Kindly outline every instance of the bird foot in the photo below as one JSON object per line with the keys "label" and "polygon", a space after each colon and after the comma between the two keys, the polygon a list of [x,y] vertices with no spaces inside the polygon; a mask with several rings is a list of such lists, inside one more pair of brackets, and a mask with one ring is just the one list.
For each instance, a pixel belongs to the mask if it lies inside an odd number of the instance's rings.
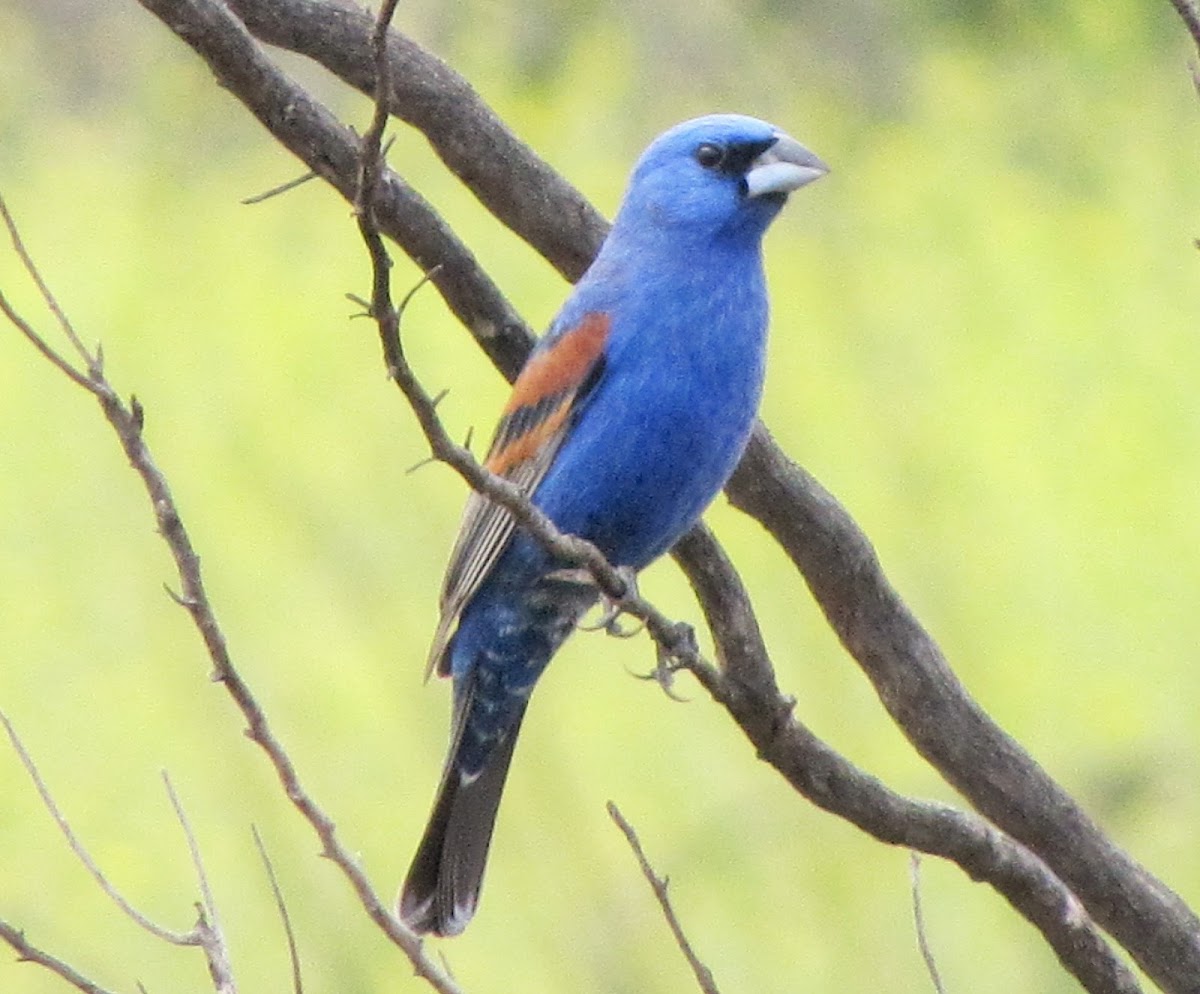
{"label": "bird foot", "polygon": [[[688,699],[678,694],[674,689],[675,674],[681,669],[686,668],[684,663],[680,661],[676,653],[660,644],[656,644],[656,664],[653,670],[645,674],[634,674],[638,679],[655,681],[667,696],[676,702],[685,703]],[[694,629],[688,624],[681,622],[675,626],[675,641],[685,643],[684,650],[695,653],[698,649]]]}
{"label": "bird foot", "polygon": [[[623,611],[622,602],[627,598],[634,598],[639,596],[635,570],[628,566],[617,566],[616,570],[624,585],[624,591],[621,597],[615,598],[600,592],[601,616],[594,622],[585,624],[581,622],[575,626],[582,631],[593,631],[602,630],[611,637],[630,638],[642,631],[645,622],[639,622],[634,626],[625,626],[618,622]],[[588,569],[568,567],[551,572],[547,578],[561,582],[591,586],[595,586],[595,579]]]}

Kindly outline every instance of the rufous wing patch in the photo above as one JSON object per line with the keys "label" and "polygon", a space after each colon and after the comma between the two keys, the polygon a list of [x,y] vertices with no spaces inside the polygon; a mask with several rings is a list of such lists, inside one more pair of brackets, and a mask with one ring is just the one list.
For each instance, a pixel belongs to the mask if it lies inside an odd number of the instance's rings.
{"label": "rufous wing patch", "polygon": [[603,312],[589,312],[574,328],[562,335],[552,347],[532,357],[517,379],[504,413],[509,414],[522,407],[535,406],[545,398],[562,393],[570,393],[581,384],[600,355],[611,329],[611,318]]}

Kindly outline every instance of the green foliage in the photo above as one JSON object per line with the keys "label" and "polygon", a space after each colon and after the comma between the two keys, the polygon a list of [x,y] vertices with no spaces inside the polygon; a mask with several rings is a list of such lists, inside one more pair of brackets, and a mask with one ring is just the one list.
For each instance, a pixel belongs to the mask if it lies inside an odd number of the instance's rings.
{"label": "green foliage", "polygon": [[[631,159],[653,132],[691,112],[730,106],[778,120],[829,160],[835,173],[795,199],[769,239],[775,334],[765,416],[785,446],[843,499],[873,538],[890,573],[978,698],[1138,856],[1195,904],[1200,901],[1198,770],[1200,461],[1196,114],[1180,43],[1165,44],[1126,7],[1089,5],[1022,23],[1011,3],[967,5],[1012,27],[993,50],[957,19],[898,25],[890,45],[893,85],[849,86],[797,39],[804,21],[741,23],[727,10],[700,28],[737,27],[688,86],[687,36],[670,59],[615,24],[622,11],[563,7],[564,38],[538,85],[448,34],[462,67],[526,138],[611,213]],[[405,470],[427,454],[397,392],[386,384],[372,331],[342,294],[367,289],[367,265],[346,205],[317,183],[251,208],[237,203],[299,171],[163,29],[132,6],[81,24],[79,62],[64,59],[55,18],[0,11],[0,36],[16,40],[0,71],[0,185],[38,261],[86,340],[103,340],[111,379],[146,405],[148,439],[190,526],[234,654],[313,791],[384,893],[399,881],[428,809],[444,743],[447,688],[419,682],[442,566],[464,491],[445,469]],[[200,838],[245,990],[281,988],[284,947],[247,826],[262,827],[296,919],[311,991],[421,990],[359,911],[247,741],[183,614],[160,590],[174,578],[143,496],[95,407],[8,329],[0,329],[0,697],[73,823],[110,876],[142,908],[178,928],[190,924],[195,886],[157,772],[169,769]],[[523,735],[479,919],[447,952],[468,991],[667,991],[690,983],[603,802],[617,800],[663,873],[696,945],[727,991],[919,991],[927,986],[911,931],[907,859],[795,799],[694,687],[681,706],[627,676],[651,665],[649,643],[578,636],[551,670]],[[0,747],[0,915],[110,987],[204,991],[200,959],[147,940],[105,903],[59,840],[12,753]],[[906,746],[813,609],[803,585],[754,526],[721,505],[709,517],[747,574],[781,675],[805,722],[894,787],[923,797],[951,794]],[[979,992],[1074,991],[1034,932],[954,869],[924,864],[930,936],[949,986]],[[420,140],[402,132],[391,159],[447,213],[531,322],[544,324],[567,288],[438,169]],[[485,436],[506,389],[429,291],[408,313],[404,338],[453,430]],[[682,580],[665,564],[649,572],[642,589],[676,617],[697,617]],[[0,252],[0,286],[44,331],[52,328],[8,251]],[[0,952],[0,990],[35,994],[62,985]],[[352,120],[367,120],[361,99],[338,98]],[[398,288],[419,275],[398,263]]]}

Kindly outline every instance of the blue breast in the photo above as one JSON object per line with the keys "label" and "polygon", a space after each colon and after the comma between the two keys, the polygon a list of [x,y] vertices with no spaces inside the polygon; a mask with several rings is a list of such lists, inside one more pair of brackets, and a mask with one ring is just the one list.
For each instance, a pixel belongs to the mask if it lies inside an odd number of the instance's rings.
{"label": "blue breast", "polygon": [[640,569],[667,550],[686,531],[721,489],[740,457],[758,407],[762,384],[767,317],[760,260],[757,251],[747,251],[702,275],[685,269],[657,282],[647,281],[614,312],[604,374],[579,414],[568,440],[535,495],[535,501],[561,529],[592,540],[614,563]]}

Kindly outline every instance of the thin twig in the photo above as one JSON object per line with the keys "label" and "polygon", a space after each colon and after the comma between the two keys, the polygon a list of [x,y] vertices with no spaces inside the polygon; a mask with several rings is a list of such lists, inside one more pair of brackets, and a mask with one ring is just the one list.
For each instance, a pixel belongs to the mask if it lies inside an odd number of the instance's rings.
{"label": "thin twig", "polygon": [[[0,292],[0,308],[13,325],[53,364],[63,373],[83,388],[93,392],[94,388],[87,376],[81,373],[64,358],[26,321],[13,309],[5,297]],[[56,316],[61,312],[29,256],[19,232],[4,200],[0,196],[0,213],[8,230],[13,249]],[[85,362],[90,365],[91,357],[85,353]],[[76,336],[73,341],[79,342]]]}
{"label": "thin twig", "polygon": [[293,989],[294,994],[303,994],[303,979],[297,943],[287,907],[271,860],[257,826],[252,825],[252,832],[255,843],[266,871],[279,914],[284,928],[292,971]]}
{"label": "thin twig", "polygon": [[[385,166],[381,149],[389,114],[390,66],[387,54],[387,31],[398,0],[384,0],[371,41],[376,67],[376,102],[371,124],[361,139],[358,188],[354,200],[356,219],[371,262],[372,290],[368,311],[377,324],[388,377],[401,389],[417,417],[429,443],[433,457],[455,469],[471,487],[501,505],[547,549],[573,566],[589,569],[600,591],[646,625],[663,659],[671,659],[684,668],[712,668],[699,654],[689,627],[669,620],[630,588],[623,576],[591,542],[564,533],[513,484],[483,467],[464,446],[455,445],[438,418],[436,408],[443,395],[431,396],[419,381],[404,355],[400,334],[400,321],[405,306],[424,283],[436,277],[437,267],[425,273],[421,281],[406,294],[399,308],[393,307],[390,284],[391,261],[374,210]],[[665,687],[671,669],[660,666],[658,673]]]}
{"label": "thin twig", "polygon": [[433,456],[458,471],[471,486],[501,505],[551,551],[572,565],[588,568],[602,592],[619,603],[622,609],[644,622],[661,651],[684,667],[708,667],[689,637],[690,629],[666,618],[628,586],[623,576],[591,542],[562,533],[545,514],[531,504],[517,487],[483,467],[466,448],[453,443],[435,413],[440,396],[430,396],[416,377],[405,356],[399,334],[402,310],[419,288],[437,274],[433,269],[405,296],[399,309],[392,305],[390,282],[391,260],[374,214],[377,189],[383,175],[382,138],[388,119],[389,68],[386,45],[388,26],[397,0],[385,0],[372,39],[377,65],[377,95],[373,119],[361,142],[359,187],[355,200],[355,214],[372,265],[372,290],[369,312],[376,322],[389,378],[395,381],[412,407],[429,442]]}
{"label": "thin twig", "polygon": [[82,343],[66,314],[50,291],[33,262],[26,248],[13,219],[2,198],[0,198],[0,210],[9,233],[14,249],[27,273],[33,281],[68,339],[88,367],[89,373],[97,372],[102,366],[102,356],[99,348],[94,355]]}
{"label": "thin twig", "polygon": [[67,983],[86,994],[113,994],[92,981],[64,961],[30,943],[25,937],[23,932],[0,919],[0,936],[17,954],[19,960],[37,964],[51,971]]}
{"label": "thin twig", "polygon": [[378,324],[389,375],[404,362],[400,349],[398,312],[392,304],[390,286],[391,259],[386,249],[374,211],[374,205],[385,165],[382,149],[383,136],[389,117],[390,68],[387,56],[387,33],[398,0],[384,0],[370,41],[376,68],[376,95],[372,120],[360,143],[358,187],[354,205],[359,228],[371,260],[372,288],[368,313]]}
{"label": "thin twig", "polygon": [[167,772],[163,770],[161,775],[172,807],[183,831],[201,891],[202,898],[207,911],[211,927],[215,930],[220,931],[220,924],[218,912],[197,841],[185,811]]}
{"label": "thin twig", "polygon": [[693,972],[700,988],[706,994],[721,994],[709,968],[699,960],[684,932],[668,896],[668,879],[657,875],[648,860],[633,827],[623,816],[613,801],[607,801],[608,814],[624,835],[638,862],[644,877],[650,884],[676,942]]}
{"label": "thin twig", "polygon": [[30,755],[6,714],[0,711],[0,720],[16,753],[31,779],[43,803],[64,836],[70,848],[100,888],[117,906],[128,917],[146,931],[173,945],[192,946],[200,944],[200,937],[195,930],[185,933],[173,931],[154,922],[133,906],[108,880],[77,836],[58,806]]}
{"label": "thin twig", "polygon": [[236,987],[228,948],[220,922],[218,911],[197,840],[182,804],[165,769],[162,777],[169,799],[184,834],[201,892],[203,905],[195,931],[199,935],[211,977],[219,994],[235,994]]}
{"label": "thin twig", "polygon": [[915,851],[910,851],[910,873],[913,915],[919,949],[935,990],[937,994],[945,994],[945,989],[942,983],[934,954],[928,940],[922,902],[920,869],[921,865],[920,854]]}

